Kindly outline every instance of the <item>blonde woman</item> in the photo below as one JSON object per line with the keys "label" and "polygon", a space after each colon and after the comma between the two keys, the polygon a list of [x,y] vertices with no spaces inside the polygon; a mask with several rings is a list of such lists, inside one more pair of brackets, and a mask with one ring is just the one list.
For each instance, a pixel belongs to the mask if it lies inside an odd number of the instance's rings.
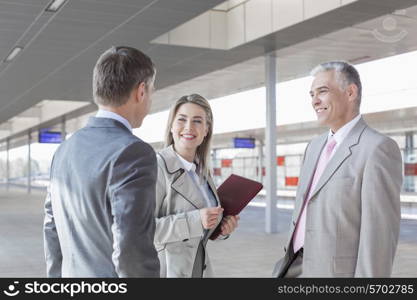
{"label": "blonde woman", "polygon": [[219,239],[225,239],[237,226],[239,216],[223,216],[220,202],[210,173],[208,164],[213,126],[213,118],[211,109],[207,100],[199,95],[194,94],[182,97],[171,107],[166,133],[165,148],[157,155],[158,163],[158,175],[156,191],[156,231],[154,240],[161,266],[161,277],[209,277],[213,275],[206,251],[206,244],[213,230],[221,223],[221,234]]}

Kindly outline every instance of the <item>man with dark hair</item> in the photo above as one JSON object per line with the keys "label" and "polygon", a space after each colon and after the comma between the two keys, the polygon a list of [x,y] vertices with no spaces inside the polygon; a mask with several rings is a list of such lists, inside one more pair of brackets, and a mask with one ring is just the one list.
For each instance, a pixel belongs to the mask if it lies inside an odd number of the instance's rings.
{"label": "man with dark hair", "polygon": [[132,134],[132,128],[138,128],[149,111],[155,75],[155,68],[150,58],[138,50],[130,47],[113,47],[101,55],[94,69],[93,84],[94,101],[100,106],[96,116],[90,118],[87,125],[72,135],[67,141],[63,142],[55,153],[51,167],[50,185],[45,204],[44,241],[48,277],[159,277],[159,262],[153,242],[155,229],[154,211],[155,207],[155,189],[157,170],[155,151],[150,146]]}
{"label": "man with dark hair", "polygon": [[402,161],[400,149],[395,141],[369,127],[360,115],[360,109],[362,85],[357,70],[350,64],[340,61],[334,61],[321,64],[312,71],[314,78],[310,91],[312,106],[316,113],[319,124],[328,127],[328,131],[312,140],[306,148],[302,167],[288,243],[284,257],[276,266],[274,275],[281,277],[390,277],[398,240],[400,223],[400,194],[402,182]]}

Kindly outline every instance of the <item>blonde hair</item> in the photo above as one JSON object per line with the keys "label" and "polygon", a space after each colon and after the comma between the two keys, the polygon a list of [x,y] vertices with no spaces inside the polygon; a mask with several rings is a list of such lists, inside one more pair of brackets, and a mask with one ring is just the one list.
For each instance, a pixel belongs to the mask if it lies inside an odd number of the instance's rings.
{"label": "blonde hair", "polygon": [[200,95],[196,94],[192,94],[187,96],[183,96],[175,102],[175,104],[171,107],[170,111],[166,130],[165,143],[165,147],[167,147],[174,144],[174,140],[171,131],[172,125],[175,117],[179,108],[184,104],[190,103],[195,104],[199,106],[205,111],[206,117],[206,124],[208,128],[207,134],[204,138],[203,142],[197,147],[196,154],[195,158],[197,163],[197,174],[199,174],[201,180],[207,179],[210,174],[210,153],[211,141],[213,130],[213,116],[212,111],[210,105],[206,99]]}

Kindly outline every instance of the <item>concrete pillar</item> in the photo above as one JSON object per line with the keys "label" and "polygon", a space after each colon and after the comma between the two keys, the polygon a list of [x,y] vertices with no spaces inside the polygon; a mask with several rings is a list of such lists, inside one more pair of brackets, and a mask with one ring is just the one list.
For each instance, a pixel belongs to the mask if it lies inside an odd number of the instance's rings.
{"label": "concrete pillar", "polygon": [[414,145],[413,132],[406,132],[405,135],[405,153],[407,156],[407,157],[413,153]]}
{"label": "concrete pillar", "polygon": [[[414,139],[413,132],[406,132],[405,135],[405,141],[404,158],[404,162],[409,164],[410,160],[411,162],[410,157],[413,153],[414,149]],[[413,192],[415,191],[414,180],[413,176],[405,176],[404,179],[404,190],[407,192]]]}
{"label": "concrete pillar", "polygon": [[266,191],[265,231],[268,233],[274,233],[278,231],[277,208],[276,209],[277,201],[277,190],[276,157],[276,57],[272,54],[267,54],[265,57],[265,76],[266,98],[266,130],[265,134],[266,148],[266,161],[265,159],[266,173],[265,183]]}
{"label": "concrete pillar", "polygon": [[62,142],[65,141],[66,137],[66,117],[64,116],[62,117],[61,126],[61,138]]}
{"label": "concrete pillar", "polygon": [[29,129],[28,136],[28,166],[27,183],[27,191],[29,195],[31,192],[31,179],[32,181],[31,174],[31,140],[32,142],[31,136],[31,132]]}
{"label": "concrete pillar", "polygon": [[263,154],[263,149],[264,145],[263,140],[260,139],[259,141],[258,150],[258,180],[259,182],[263,182],[262,170],[263,166],[264,155]]}
{"label": "concrete pillar", "polygon": [[216,185],[220,184],[219,183],[219,178],[216,176],[214,176],[214,168],[217,168],[217,149],[212,149],[211,154],[212,170],[213,174],[213,178]]}
{"label": "concrete pillar", "polygon": [[6,185],[8,191],[10,187],[10,150],[10,138],[7,138],[6,143],[6,154],[7,158],[6,159]]}

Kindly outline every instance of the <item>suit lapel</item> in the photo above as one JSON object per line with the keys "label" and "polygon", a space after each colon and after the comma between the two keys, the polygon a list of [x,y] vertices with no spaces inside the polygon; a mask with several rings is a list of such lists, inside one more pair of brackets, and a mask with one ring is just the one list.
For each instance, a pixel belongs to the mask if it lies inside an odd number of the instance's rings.
{"label": "suit lapel", "polygon": [[[221,205],[221,203],[217,193],[217,189],[213,181],[211,176],[209,175],[207,180],[209,187],[211,190],[216,199],[217,203],[217,206]],[[218,218],[217,221],[217,225],[215,226],[207,232],[206,240],[207,239],[208,239],[217,227],[221,221],[223,217],[222,213]]]}
{"label": "suit lapel", "polygon": [[201,192],[188,173],[185,171],[172,183],[171,187],[185,198],[189,202],[198,209],[205,207],[205,203]]}
{"label": "suit lapel", "polygon": [[214,195],[216,199],[217,203],[217,205],[221,205],[220,200],[217,193],[217,189],[213,181],[211,176],[209,174],[209,178],[207,180],[208,184]]}
{"label": "suit lapel", "polygon": [[[360,137],[367,126],[364,120],[361,118],[339,147],[323,173],[314,191],[310,197],[313,198],[319,191],[330,179],[340,166],[351,154],[351,148],[359,143]],[[307,154],[301,172],[308,172],[302,186],[297,190],[297,199],[294,214],[297,225],[299,220],[298,220],[310,187],[321,153],[327,141],[328,131],[315,140],[312,141],[309,147],[310,149],[308,155]],[[289,251],[292,249],[292,244],[293,236],[296,226],[294,226],[287,245]],[[311,199],[310,201],[314,201],[315,199]],[[298,197],[303,197],[300,200]]]}
{"label": "suit lapel", "polygon": [[198,187],[186,171],[182,163],[178,158],[172,145],[162,150],[159,154],[163,158],[168,172],[171,174],[177,173],[178,174],[175,178],[171,184],[171,187],[178,193],[187,201],[191,204],[198,209],[205,207],[205,203],[201,192]]}
{"label": "suit lapel", "polygon": [[327,183],[337,170],[343,163],[352,153],[352,148],[359,143],[360,137],[367,125],[361,118],[338,148],[326,167],[315,188],[311,196],[311,200],[318,193],[323,186]]}
{"label": "suit lapel", "polygon": [[320,155],[322,150],[326,143],[328,134],[326,133],[317,138],[317,140],[311,142],[310,147],[309,145],[310,150],[308,155],[306,155],[305,161],[301,172],[308,172],[305,174],[306,178],[303,182],[303,184],[297,192],[297,197],[302,197],[302,199],[296,203],[297,205],[295,208],[295,215],[298,224],[298,219],[306,197],[309,190]]}

